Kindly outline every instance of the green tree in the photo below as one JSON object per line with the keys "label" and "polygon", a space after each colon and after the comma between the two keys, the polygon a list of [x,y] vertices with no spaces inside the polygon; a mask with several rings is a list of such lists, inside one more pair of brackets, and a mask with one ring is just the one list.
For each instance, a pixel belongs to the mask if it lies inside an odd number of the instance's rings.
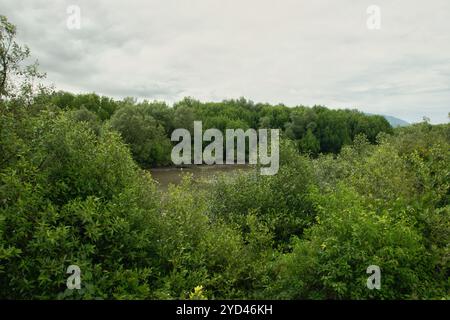
{"label": "green tree", "polygon": [[10,97],[17,96],[20,90],[25,97],[30,96],[34,89],[34,78],[42,78],[44,74],[39,73],[37,67],[37,62],[31,65],[23,66],[22,62],[30,56],[30,51],[28,47],[19,45],[15,40],[17,32],[16,26],[10,23],[6,17],[0,14],[0,100]]}
{"label": "green tree", "polygon": [[308,129],[306,134],[300,141],[300,149],[302,152],[309,153],[316,155],[320,150],[320,143],[313,133],[311,129]]}
{"label": "green tree", "polygon": [[139,164],[146,167],[151,166],[168,164],[170,160],[171,143],[165,132],[164,127],[156,121],[152,114],[152,106],[147,104],[140,104],[136,105],[130,105],[123,107],[116,112],[111,119],[111,126],[120,133],[126,143],[129,144],[134,158]]}

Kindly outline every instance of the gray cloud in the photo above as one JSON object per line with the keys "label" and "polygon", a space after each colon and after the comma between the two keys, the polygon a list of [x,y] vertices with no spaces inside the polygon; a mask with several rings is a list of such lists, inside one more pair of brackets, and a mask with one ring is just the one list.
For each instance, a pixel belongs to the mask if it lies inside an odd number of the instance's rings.
{"label": "gray cloud", "polygon": [[[376,0],[317,0],[313,1],[291,0],[204,0],[98,1],[76,0],[51,1],[37,0],[3,0],[0,11],[19,27],[19,39],[29,45],[48,77],[58,88],[80,92],[95,92],[116,97],[132,96],[151,99],[162,99],[172,102],[189,95],[202,100],[219,100],[244,96],[255,101],[300,105],[322,104],[331,107],[357,108],[363,111],[393,115],[409,121],[419,121],[425,114],[435,122],[446,122],[450,106],[450,2],[446,0]],[[371,31],[366,28],[366,8],[374,2],[381,7],[381,30]],[[81,9],[81,30],[68,30],[66,26],[68,5],[78,5]]]}

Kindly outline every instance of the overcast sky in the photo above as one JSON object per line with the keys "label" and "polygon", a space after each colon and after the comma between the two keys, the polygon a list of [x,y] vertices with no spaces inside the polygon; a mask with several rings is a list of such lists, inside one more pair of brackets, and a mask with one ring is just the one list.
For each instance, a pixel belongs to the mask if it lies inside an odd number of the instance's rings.
{"label": "overcast sky", "polygon": [[[289,106],[322,104],[332,108],[357,108],[362,111],[396,116],[414,123],[426,115],[435,123],[449,122],[447,115],[450,110],[450,0],[444,0],[246,0],[130,0],[122,1],[46,0],[1,0],[0,13],[6,15],[18,28],[18,39],[29,46],[50,81],[59,89],[77,92],[93,92],[118,98],[129,96],[173,102],[189,96],[205,101],[219,101],[243,96],[256,102],[284,103]],[[374,4],[381,8],[381,30],[369,30],[367,26],[367,8]],[[81,10],[81,26],[80,30],[67,28],[67,8],[76,4]]]}

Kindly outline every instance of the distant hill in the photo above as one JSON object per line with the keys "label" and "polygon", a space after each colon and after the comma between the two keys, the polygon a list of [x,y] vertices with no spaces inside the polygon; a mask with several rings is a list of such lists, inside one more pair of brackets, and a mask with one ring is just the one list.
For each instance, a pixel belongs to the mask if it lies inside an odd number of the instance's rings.
{"label": "distant hill", "polygon": [[411,124],[401,119],[391,116],[382,115],[386,118],[386,119],[391,125],[392,127],[396,127],[407,126]]}
{"label": "distant hill", "polygon": [[[392,116],[382,115],[390,124],[393,127],[399,127],[411,125],[408,122],[398,118]],[[370,115],[374,115],[375,114],[369,113],[366,114]]]}

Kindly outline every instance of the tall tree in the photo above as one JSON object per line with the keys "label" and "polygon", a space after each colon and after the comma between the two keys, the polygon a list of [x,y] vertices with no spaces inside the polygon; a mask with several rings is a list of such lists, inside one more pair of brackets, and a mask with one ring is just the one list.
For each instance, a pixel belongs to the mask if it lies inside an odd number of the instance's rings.
{"label": "tall tree", "polygon": [[5,16],[0,15],[0,100],[14,96],[17,89],[19,89],[23,94],[28,95],[33,92],[34,80],[36,78],[41,78],[45,75],[38,72],[37,61],[31,65],[24,65],[22,62],[30,56],[30,49],[26,46],[22,46],[15,41],[17,31],[16,26],[9,22]]}

